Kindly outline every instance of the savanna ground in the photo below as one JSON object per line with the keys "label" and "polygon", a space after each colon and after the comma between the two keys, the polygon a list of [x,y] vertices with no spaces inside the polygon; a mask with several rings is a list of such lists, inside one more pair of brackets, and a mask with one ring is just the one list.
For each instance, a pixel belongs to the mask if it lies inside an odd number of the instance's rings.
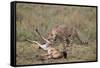
{"label": "savanna ground", "polygon": [[[52,63],[72,62],[87,61],[95,61],[96,59],[96,7],[91,7],[67,6],[49,5],[33,4],[17,3],[16,8],[16,34],[17,32],[16,37],[16,64],[19,65],[39,64]],[[88,37],[89,43],[85,45],[85,44],[81,45],[77,39],[74,40],[74,43],[72,47],[72,50],[69,49],[69,51],[68,58],[64,59],[65,58],[57,59],[51,59],[43,61],[38,58],[40,58],[39,55],[45,53],[47,53],[41,49],[36,48],[38,47],[32,47],[37,45],[28,42],[24,40],[26,39],[36,40],[40,42],[41,42],[41,38],[36,34],[35,29],[38,28],[40,32],[43,36],[47,37],[48,32],[56,25],[60,25],[62,24],[68,25],[70,26],[68,27],[73,26],[77,28]],[[59,41],[53,46],[55,47],[61,51],[62,51],[62,46],[63,44]]]}

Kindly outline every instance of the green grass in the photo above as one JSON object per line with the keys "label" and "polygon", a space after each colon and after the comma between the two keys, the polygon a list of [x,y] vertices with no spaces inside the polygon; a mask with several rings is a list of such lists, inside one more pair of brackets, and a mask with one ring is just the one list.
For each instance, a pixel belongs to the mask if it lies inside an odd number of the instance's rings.
{"label": "green grass", "polygon": [[[16,32],[17,50],[17,58],[16,56],[17,64],[20,65],[26,64],[24,65],[31,64],[47,63],[64,62],[87,61],[91,61],[96,60],[96,42],[95,44],[96,36],[96,8],[94,7],[84,7],[66,6],[60,6],[50,5],[52,6],[44,5],[40,5],[34,4],[36,5],[30,4],[26,4],[20,3],[18,4],[17,2],[16,11],[17,20],[16,23]],[[37,59],[36,55],[42,54],[40,53],[45,53],[45,52],[39,49],[34,48],[30,45],[32,44],[25,41],[26,38],[33,40],[41,41],[40,37],[36,34],[35,29],[38,28],[40,32],[43,36],[47,37],[48,34],[55,25],[59,24],[58,25],[64,24],[69,27],[72,26],[76,27],[77,28],[89,38],[89,43],[90,44],[86,45],[77,44],[78,40],[77,39],[74,43],[74,46],[72,48],[72,54],[70,54],[68,55],[68,59],[48,60],[43,62]],[[62,50],[62,44],[60,43],[58,43],[54,46],[60,50]],[[59,46],[56,46],[57,45]]]}

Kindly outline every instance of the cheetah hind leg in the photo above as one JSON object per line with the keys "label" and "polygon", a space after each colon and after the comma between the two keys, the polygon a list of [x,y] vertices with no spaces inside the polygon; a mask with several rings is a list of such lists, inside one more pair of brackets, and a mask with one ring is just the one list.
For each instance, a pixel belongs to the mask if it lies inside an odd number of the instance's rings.
{"label": "cheetah hind leg", "polygon": [[68,58],[67,54],[68,50],[67,48],[68,44],[67,46],[66,41],[64,41],[63,49],[63,53],[62,51],[64,58]]}

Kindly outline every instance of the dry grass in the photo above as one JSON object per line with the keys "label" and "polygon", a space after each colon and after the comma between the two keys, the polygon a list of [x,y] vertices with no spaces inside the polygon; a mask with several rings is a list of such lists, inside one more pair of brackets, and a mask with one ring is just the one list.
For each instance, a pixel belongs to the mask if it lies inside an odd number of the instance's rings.
{"label": "dry grass", "polygon": [[[17,24],[16,30],[16,34],[17,46],[16,44],[17,52],[17,58],[16,56],[17,65],[24,65],[33,64],[50,63],[54,63],[69,62],[86,61],[92,61],[96,60],[96,27],[96,8],[94,7],[84,7],[66,6],[60,6],[52,5],[50,6],[46,5],[28,4],[19,3],[16,7],[17,17],[16,26]],[[42,53],[46,53],[43,50],[35,48],[32,47],[31,43],[25,41],[26,38],[33,40],[41,41],[40,37],[37,36],[34,30],[36,29],[34,28],[39,28],[39,30],[43,36],[44,34],[45,38],[46,36],[55,25],[59,24],[57,25],[64,24],[67,26],[73,26],[77,28],[86,35],[89,39],[89,44],[87,45],[82,45],[77,43],[78,41],[76,40],[73,45],[71,55],[70,52],[71,51],[69,48],[69,52],[68,57],[67,59],[53,59],[44,61],[38,60],[40,59],[36,56]],[[61,43],[57,43],[57,47],[55,44],[55,47],[62,51],[62,45]]]}
{"label": "dry grass", "polygon": [[[68,62],[72,62],[87,61],[95,61],[96,59],[96,45],[93,43],[87,45],[83,45],[73,44],[72,48],[72,52],[69,48],[68,58],[64,59],[64,58],[59,59],[55,59],[43,60],[45,61],[40,60],[39,54],[40,55],[46,53],[46,52],[41,49],[35,48],[33,48],[29,42],[17,42],[17,60],[16,58],[17,62],[17,65],[26,65],[30,64],[28,65],[33,64],[38,64],[53,63],[59,63]],[[61,47],[62,49],[62,44],[58,46],[54,46],[57,48],[61,51],[62,51]]]}

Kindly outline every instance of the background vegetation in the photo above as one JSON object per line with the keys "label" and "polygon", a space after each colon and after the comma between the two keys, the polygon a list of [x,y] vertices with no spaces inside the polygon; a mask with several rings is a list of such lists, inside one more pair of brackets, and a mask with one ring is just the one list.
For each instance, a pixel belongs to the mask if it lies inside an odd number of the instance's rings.
{"label": "background vegetation", "polygon": [[[48,63],[69,62],[86,61],[92,61],[96,60],[96,7],[87,7],[73,6],[49,5],[33,4],[17,3],[16,8],[16,31],[17,53],[17,58],[16,58],[18,66],[19,65],[31,64]],[[53,59],[45,61],[41,61],[35,56],[40,54],[42,53],[46,53],[40,49],[38,49],[31,46],[36,44],[32,44],[24,40],[27,39],[28,37],[28,39],[40,41],[41,40],[39,36],[35,33],[35,28],[38,28],[41,34],[46,37],[48,33],[55,25],[59,24],[57,25],[65,24],[67,26],[73,26],[77,28],[88,37],[89,41],[89,44],[85,46],[82,46],[84,45],[74,43],[75,46],[72,47],[72,52],[71,56],[69,53],[68,59],[61,59],[53,60]],[[59,46],[54,46],[57,47],[60,51],[62,45],[63,44],[59,43]]]}

